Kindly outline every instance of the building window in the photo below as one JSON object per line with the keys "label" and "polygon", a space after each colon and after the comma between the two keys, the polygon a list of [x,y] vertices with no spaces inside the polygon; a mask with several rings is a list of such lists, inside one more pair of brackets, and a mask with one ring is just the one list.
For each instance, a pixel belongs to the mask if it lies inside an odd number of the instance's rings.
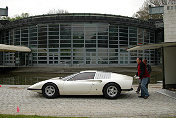
{"label": "building window", "polygon": [[39,25],[38,28],[38,48],[47,48],[47,25]]}
{"label": "building window", "polygon": [[167,10],[170,10],[170,6],[167,6]]}
{"label": "building window", "polygon": [[[139,56],[146,57],[150,62],[150,58],[152,63],[155,63],[155,57],[153,58],[156,54],[155,50],[143,51],[137,51],[127,52],[126,49],[137,45],[151,43],[155,43],[155,33],[151,29],[147,29],[140,27],[140,28],[133,26],[129,26],[121,24],[121,25],[105,23],[94,23],[82,22],[78,23],[72,22],[68,23],[58,23],[54,22],[56,23],[42,24],[42,23],[37,25],[25,27],[20,27],[12,29],[8,31],[1,32],[1,42],[7,44],[22,45],[29,46],[32,50],[31,59],[35,65],[38,64],[42,64],[47,65],[45,64],[72,65],[82,65],[86,64],[91,65],[101,64],[99,65],[108,64],[123,64],[121,65],[130,64],[136,64],[136,58]],[[14,59],[13,55],[7,54],[6,57],[6,62],[9,63],[11,62],[7,59]]]}

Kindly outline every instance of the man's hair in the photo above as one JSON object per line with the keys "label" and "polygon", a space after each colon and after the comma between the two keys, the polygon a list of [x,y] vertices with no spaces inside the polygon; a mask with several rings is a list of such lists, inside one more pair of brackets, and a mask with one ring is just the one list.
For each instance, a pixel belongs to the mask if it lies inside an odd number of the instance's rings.
{"label": "man's hair", "polygon": [[147,64],[147,59],[142,60],[145,61]]}
{"label": "man's hair", "polygon": [[139,57],[139,60],[142,61],[142,59],[143,58]]}

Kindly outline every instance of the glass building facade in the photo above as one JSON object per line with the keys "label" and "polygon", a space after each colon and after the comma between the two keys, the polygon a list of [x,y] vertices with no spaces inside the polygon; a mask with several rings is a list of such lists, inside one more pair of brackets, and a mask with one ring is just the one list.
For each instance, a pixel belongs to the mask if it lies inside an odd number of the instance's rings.
{"label": "glass building facade", "polygon": [[146,58],[150,64],[154,64],[158,61],[156,57],[157,56],[155,50],[137,51],[125,51],[129,48],[137,45],[141,45],[151,43],[155,43],[155,36],[154,29],[149,22],[143,22],[133,18],[118,16],[111,15],[91,14],[64,14],[60,15],[51,15],[45,16],[31,17],[17,21],[10,22],[6,24],[0,33],[0,43],[11,45],[24,46],[29,47],[32,51],[31,53],[11,52],[1,52],[0,65],[23,66],[45,66],[49,65],[54,66],[83,66],[81,65],[90,66],[96,65],[105,66],[111,66],[127,65],[129,66],[136,65],[136,58],[141,57]]}

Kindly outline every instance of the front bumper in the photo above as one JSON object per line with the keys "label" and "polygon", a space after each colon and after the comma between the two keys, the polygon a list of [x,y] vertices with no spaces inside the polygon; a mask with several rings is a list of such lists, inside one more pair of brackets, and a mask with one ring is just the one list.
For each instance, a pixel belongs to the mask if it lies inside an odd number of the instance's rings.
{"label": "front bumper", "polygon": [[39,89],[27,88],[27,90],[34,91],[32,92],[42,93],[42,89]]}
{"label": "front bumper", "polygon": [[27,90],[40,90],[42,89],[37,89],[27,88]]}

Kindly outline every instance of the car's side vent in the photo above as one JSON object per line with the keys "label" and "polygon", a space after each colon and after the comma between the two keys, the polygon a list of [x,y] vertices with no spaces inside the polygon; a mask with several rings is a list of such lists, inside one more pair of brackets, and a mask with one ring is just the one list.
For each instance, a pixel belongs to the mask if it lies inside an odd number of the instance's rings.
{"label": "car's side vent", "polygon": [[94,79],[110,79],[111,77],[111,73],[99,72],[97,72]]}

